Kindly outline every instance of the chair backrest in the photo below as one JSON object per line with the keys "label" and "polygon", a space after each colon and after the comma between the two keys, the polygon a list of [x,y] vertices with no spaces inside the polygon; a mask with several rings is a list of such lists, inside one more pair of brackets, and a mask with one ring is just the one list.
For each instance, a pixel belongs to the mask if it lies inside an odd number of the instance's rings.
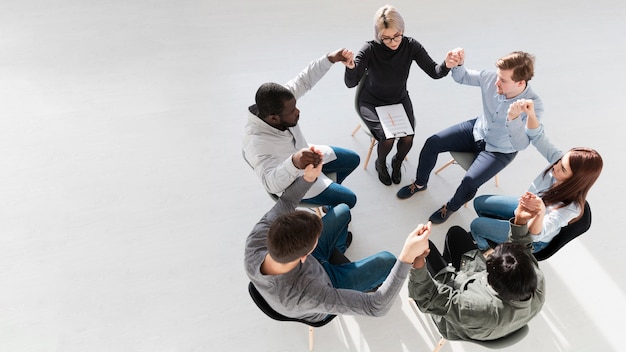
{"label": "chair backrest", "polygon": [[366,70],[365,73],[361,78],[356,88],[355,95],[354,103],[354,107],[360,122],[362,128],[368,136],[372,137],[372,135],[368,127],[363,120],[360,110],[359,101],[359,99],[364,85],[367,80],[368,76],[368,74]]}
{"label": "chair backrest", "polygon": [[591,227],[592,215],[590,208],[589,203],[585,201],[585,204],[582,217],[578,220],[562,228],[560,232],[555,236],[545,248],[540,251],[534,253],[535,258],[540,261],[547,259],[553,255],[570,241],[586,232]]}
{"label": "chair backrest", "polygon": [[336,315],[328,315],[324,320],[317,322],[312,322],[301,319],[287,317],[275,311],[265,300],[258,291],[252,282],[249,282],[248,289],[250,295],[252,299],[259,309],[269,317],[275,320],[280,321],[289,321],[302,323],[314,327],[320,327],[326,325],[336,317]]}

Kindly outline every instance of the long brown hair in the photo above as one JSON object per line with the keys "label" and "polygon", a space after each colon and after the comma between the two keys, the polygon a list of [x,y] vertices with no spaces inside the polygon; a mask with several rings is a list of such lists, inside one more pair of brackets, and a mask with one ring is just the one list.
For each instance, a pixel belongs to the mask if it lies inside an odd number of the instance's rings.
{"label": "long brown hair", "polygon": [[[546,206],[558,204],[558,208],[567,206],[573,202],[578,204],[580,211],[579,215],[574,219],[569,222],[571,223],[579,219],[582,215],[588,191],[599,177],[603,166],[603,161],[599,153],[593,149],[581,147],[569,149],[569,164],[572,174],[569,178],[558,184],[553,184],[550,188],[545,191],[540,193],[541,198]],[[544,176],[561,160],[561,158],[544,170]]]}

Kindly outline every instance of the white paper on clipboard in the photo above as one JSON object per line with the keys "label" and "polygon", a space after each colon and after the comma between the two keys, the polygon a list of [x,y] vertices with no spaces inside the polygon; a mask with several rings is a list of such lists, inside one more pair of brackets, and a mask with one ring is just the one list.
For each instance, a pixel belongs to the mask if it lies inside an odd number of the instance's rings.
{"label": "white paper on clipboard", "polygon": [[394,105],[380,106],[375,108],[387,139],[402,137],[409,135],[413,135],[414,133],[405,110],[402,104],[392,104]]}

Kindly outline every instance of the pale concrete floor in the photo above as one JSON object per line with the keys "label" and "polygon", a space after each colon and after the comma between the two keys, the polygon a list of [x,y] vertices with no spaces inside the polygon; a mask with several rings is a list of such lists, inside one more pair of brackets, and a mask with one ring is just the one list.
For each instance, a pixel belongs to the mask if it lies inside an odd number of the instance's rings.
{"label": "pale concrete floor", "polygon": [[[0,351],[304,351],[307,347],[305,326],[275,322],[261,314],[248,297],[242,256],[244,241],[251,227],[272,204],[240,154],[240,135],[256,88],[265,81],[286,82],[313,59],[342,46],[357,51],[372,35],[372,16],[382,2],[324,0],[306,3],[281,0],[259,1],[26,1],[4,0],[0,6],[0,154],[3,167],[0,184]],[[623,37],[626,3],[617,0],[577,1],[395,1],[407,22],[406,34],[417,38],[438,61],[448,49],[464,46],[470,68],[490,68],[498,57],[516,49],[537,55],[537,73],[531,83],[547,106],[544,121],[551,139],[563,148],[589,145],[602,153],[606,165],[602,176],[589,195],[594,218],[590,231],[541,265],[547,276],[548,298],[542,313],[530,325],[530,334],[510,351],[616,351],[624,349],[622,316],[626,315],[624,236],[618,231],[624,194],[621,169],[624,152],[623,100],[626,56]],[[353,213],[354,244],[347,254],[356,259],[382,249],[398,253],[407,233],[450,197],[463,173],[455,166],[432,178],[428,192],[403,202],[394,197],[398,186],[385,187],[377,181],[372,166],[357,170],[345,183],[360,196]],[[419,322],[408,305],[406,286],[387,316],[380,318],[343,316],[316,332],[318,351],[430,351],[435,339]],[[365,155],[368,141],[365,135],[349,136],[357,122],[353,109],[353,92],[343,86],[343,67],[338,65],[300,102],[301,124],[310,142],[345,146]],[[409,183],[423,139],[442,128],[480,113],[479,90],[455,84],[450,77],[434,82],[414,66],[409,85],[418,120],[415,145],[408,158],[403,184]],[[546,163],[531,146],[502,173],[499,189],[490,181],[478,193],[520,194]],[[433,237],[440,245],[448,225],[467,226],[475,215],[471,205],[434,230]],[[483,348],[469,343],[452,342],[443,351],[479,351]]]}

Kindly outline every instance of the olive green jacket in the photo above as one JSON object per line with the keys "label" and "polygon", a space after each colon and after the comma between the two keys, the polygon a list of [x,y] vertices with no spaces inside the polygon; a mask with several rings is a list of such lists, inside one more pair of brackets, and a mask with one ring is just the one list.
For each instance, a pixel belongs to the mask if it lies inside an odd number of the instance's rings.
{"label": "olive green jacket", "polygon": [[[420,311],[431,314],[434,321],[443,337],[450,340],[490,340],[499,338],[517,330],[525,325],[540,311],[545,299],[545,286],[544,277],[536,261],[532,255],[536,268],[538,285],[533,297],[526,301],[506,301],[500,298],[495,290],[488,284],[485,258],[479,250],[473,250],[463,254],[460,271],[455,271],[451,265],[443,269],[432,278],[425,266],[419,269],[411,269],[408,286],[410,297],[416,301]],[[531,252],[531,239],[526,225],[512,225],[509,238],[513,242],[525,243]]]}

